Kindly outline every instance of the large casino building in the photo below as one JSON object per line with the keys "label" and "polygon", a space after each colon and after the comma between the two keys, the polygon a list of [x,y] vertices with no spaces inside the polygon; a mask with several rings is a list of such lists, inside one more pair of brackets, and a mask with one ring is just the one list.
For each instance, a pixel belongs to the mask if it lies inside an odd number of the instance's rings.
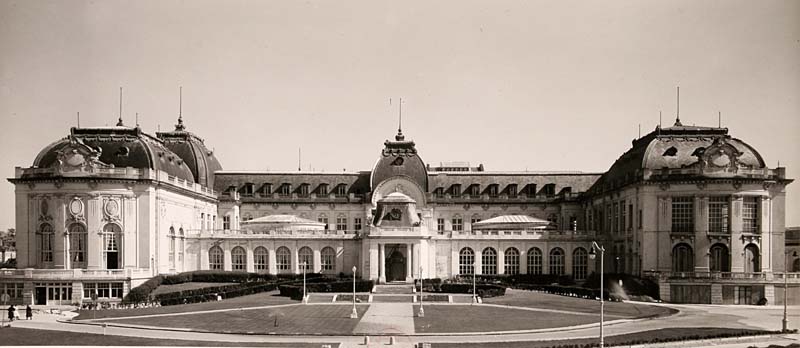
{"label": "large casino building", "polygon": [[351,172],[268,172],[225,170],[201,138],[189,131],[180,119],[174,131],[149,134],[119,122],[116,127],[72,128],[67,136],[44,147],[29,167],[18,168],[10,183],[15,185],[17,269],[0,270],[0,291],[11,294],[13,303],[43,305],[80,303],[96,292],[101,300],[117,301],[136,285],[157,274],[210,269],[253,272],[350,274],[354,265],[358,276],[380,282],[409,282],[421,276],[445,278],[467,274],[555,274],[572,276],[579,283],[600,266],[588,257],[592,240],[605,247],[604,271],[654,277],[659,282],[662,299],[673,302],[751,304],[765,297],[771,304],[782,303],[784,276],[789,278],[791,298],[797,299],[800,288],[798,273],[786,273],[786,264],[800,272],[796,256],[784,254],[785,188],[792,180],[785,177],[785,168],[768,168],[756,149],[729,134],[726,128],[683,126],[678,119],[672,127],[658,128],[636,140],[605,173],[493,171],[458,163],[435,165],[425,163],[414,142],[399,132],[376,150],[377,163],[370,170]]}

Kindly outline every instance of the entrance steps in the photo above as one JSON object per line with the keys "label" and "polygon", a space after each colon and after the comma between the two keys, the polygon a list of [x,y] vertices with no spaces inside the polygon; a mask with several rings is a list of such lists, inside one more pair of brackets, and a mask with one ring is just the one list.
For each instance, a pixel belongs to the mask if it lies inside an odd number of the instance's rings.
{"label": "entrance steps", "polygon": [[375,290],[374,295],[391,294],[393,295],[406,294],[410,295],[414,293],[414,288],[413,284],[399,283],[394,284],[390,283],[386,284],[380,284],[375,286]]}

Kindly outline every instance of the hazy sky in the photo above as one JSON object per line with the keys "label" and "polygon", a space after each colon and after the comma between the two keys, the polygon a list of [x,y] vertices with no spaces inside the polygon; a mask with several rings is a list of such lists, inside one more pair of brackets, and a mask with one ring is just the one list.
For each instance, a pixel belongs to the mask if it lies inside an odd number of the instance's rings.
{"label": "hazy sky", "polygon": [[[0,1],[0,174],[13,178],[14,166],[30,166],[37,153],[50,142],[67,135],[80,110],[82,126],[114,125],[118,112],[118,87],[125,87],[123,118],[131,126],[137,111],[144,131],[171,130],[178,115],[178,86],[183,86],[183,112],[187,128],[204,138],[226,169],[293,170],[297,168],[297,148],[302,147],[304,169],[335,171],[371,170],[385,140],[396,134],[398,97],[404,97],[404,134],[416,141],[422,158],[427,162],[458,161],[484,164],[488,170],[556,170],[605,171],[631,144],[640,123],[643,135],[654,129],[663,110],[665,127],[673,123],[676,110],[675,86],[681,86],[681,120],[686,124],[717,126],[717,111],[733,135],[756,147],[770,166],[785,165],[791,178],[800,178],[800,1],[535,1],[429,2],[262,1]],[[0,184],[0,229],[14,226],[13,184]],[[800,181],[788,188],[787,225],[800,225]]]}

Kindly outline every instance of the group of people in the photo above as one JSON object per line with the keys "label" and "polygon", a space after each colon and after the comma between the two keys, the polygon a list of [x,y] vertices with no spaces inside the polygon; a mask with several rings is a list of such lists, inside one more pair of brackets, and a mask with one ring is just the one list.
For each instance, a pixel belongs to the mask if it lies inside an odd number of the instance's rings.
{"label": "group of people", "polygon": [[[8,317],[10,321],[19,320],[20,318],[19,314],[19,310],[13,305],[12,305],[7,309],[8,313]],[[31,321],[33,317],[33,313],[32,309],[29,304],[25,309],[26,313],[26,319]]]}

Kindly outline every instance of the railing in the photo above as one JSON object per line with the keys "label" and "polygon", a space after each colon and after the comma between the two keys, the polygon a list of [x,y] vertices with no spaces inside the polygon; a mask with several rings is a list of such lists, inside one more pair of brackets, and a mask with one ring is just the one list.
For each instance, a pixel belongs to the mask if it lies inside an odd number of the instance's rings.
{"label": "railing", "polygon": [[795,272],[785,273],[751,272],[668,272],[646,271],[642,273],[647,277],[653,277],[665,280],[684,280],[707,281],[737,281],[741,280],[762,281],[775,281],[782,282],[785,276],[789,282],[796,283],[800,283],[800,273]]}
{"label": "railing", "polygon": [[676,168],[654,169],[644,169],[644,175],[645,179],[652,175],[657,176],[682,175],[691,175],[712,174],[710,175],[725,173],[733,176],[746,177],[782,177],[782,172],[767,168],[763,169],[738,169],[734,171],[726,171],[718,173],[716,172],[705,173],[699,168],[693,167],[691,168]]}
{"label": "railing", "polygon": [[4,269],[0,270],[0,278],[14,278],[37,279],[47,280],[48,279],[73,279],[77,278],[88,279],[96,278],[103,279],[113,279],[128,278],[135,274],[139,274],[143,272],[148,273],[147,269],[125,269],[103,270],[75,269],[41,269],[28,268],[24,269]]}

